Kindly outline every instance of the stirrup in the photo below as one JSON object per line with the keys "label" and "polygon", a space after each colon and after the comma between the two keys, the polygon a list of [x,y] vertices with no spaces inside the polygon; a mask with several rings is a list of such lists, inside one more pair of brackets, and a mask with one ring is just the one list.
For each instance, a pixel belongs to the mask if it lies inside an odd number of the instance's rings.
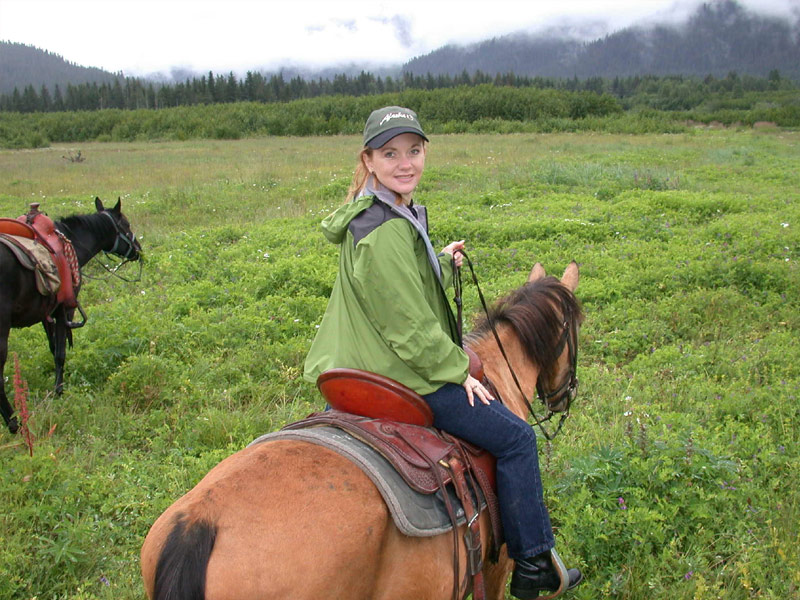
{"label": "stirrup", "polygon": [[562,595],[568,588],[570,579],[568,570],[554,547],[550,549],[551,561],[558,575],[560,582],[559,588],[555,592],[550,595],[541,597],[537,600],[551,600]]}
{"label": "stirrup", "polygon": [[67,321],[66,325],[68,329],[75,329],[83,327],[86,323],[88,319],[86,314],[80,304],[76,301],[76,306],[83,320],[78,322],[72,321]]}

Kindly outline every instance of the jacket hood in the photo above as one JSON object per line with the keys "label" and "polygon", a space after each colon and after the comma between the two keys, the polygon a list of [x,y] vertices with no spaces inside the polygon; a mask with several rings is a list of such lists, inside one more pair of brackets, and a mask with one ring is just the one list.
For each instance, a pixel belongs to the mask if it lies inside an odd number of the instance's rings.
{"label": "jacket hood", "polygon": [[349,223],[357,216],[373,203],[373,196],[363,196],[341,206],[323,220],[321,225],[325,237],[331,242],[337,244],[342,243],[346,234]]}

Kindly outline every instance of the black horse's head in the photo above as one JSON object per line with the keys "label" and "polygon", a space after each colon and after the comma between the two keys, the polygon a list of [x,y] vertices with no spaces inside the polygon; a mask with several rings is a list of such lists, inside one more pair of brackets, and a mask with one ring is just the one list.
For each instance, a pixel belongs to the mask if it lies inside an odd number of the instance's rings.
{"label": "black horse's head", "polygon": [[142,249],[131,228],[128,220],[121,211],[121,197],[114,207],[109,209],[105,208],[99,197],[96,197],[95,202],[97,212],[106,216],[110,219],[114,227],[116,234],[114,238],[104,250],[114,254],[128,261],[136,261],[140,259]]}

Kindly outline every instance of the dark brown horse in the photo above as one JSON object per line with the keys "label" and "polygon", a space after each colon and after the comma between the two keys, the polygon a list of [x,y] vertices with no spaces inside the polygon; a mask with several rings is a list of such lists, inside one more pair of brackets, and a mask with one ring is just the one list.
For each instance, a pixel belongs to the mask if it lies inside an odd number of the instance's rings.
{"label": "dark brown horse", "polygon": [[[380,493],[360,468],[335,452],[306,442],[286,440],[255,444],[221,461],[194,488],[168,508],[153,525],[141,550],[141,565],[147,596],[154,600],[370,600],[445,600],[452,597],[454,577],[453,538],[449,533],[427,538],[404,536],[395,526]],[[534,267],[527,283],[498,304],[489,319],[494,325],[509,362],[504,359],[489,325],[479,322],[467,343],[482,360],[485,372],[511,410],[524,420],[528,413],[525,397],[534,397],[538,382],[543,390],[565,390],[551,396],[552,408],[558,409],[565,394],[573,396],[577,330],[583,316],[573,293],[579,278],[577,264],[571,263],[561,280],[546,276],[540,264]],[[513,565],[503,547],[499,562],[483,561],[487,599],[503,600],[506,581]],[[481,516],[482,548],[491,548],[489,516]],[[462,543],[460,553],[458,581],[462,581],[467,560]],[[518,389],[510,369],[514,371],[522,389]]]}
{"label": "dark brown horse", "polygon": [[[8,339],[11,328],[27,327],[39,322],[43,324],[55,362],[55,392],[60,395],[63,384],[63,372],[67,343],[72,344],[71,328],[74,311],[57,302],[55,296],[45,296],[38,292],[33,271],[24,268],[9,248],[0,243],[0,349],[0,411],[9,430],[13,433],[18,429],[18,422],[8,401],[2,378],[8,351]],[[72,216],[56,222],[55,226],[73,245],[78,262],[81,267],[101,251],[111,252],[127,260],[139,260],[141,248],[130,228],[127,218],[121,213],[121,200],[112,209],[106,209],[98,197],[95,202],[97,211],[93,214]]]}

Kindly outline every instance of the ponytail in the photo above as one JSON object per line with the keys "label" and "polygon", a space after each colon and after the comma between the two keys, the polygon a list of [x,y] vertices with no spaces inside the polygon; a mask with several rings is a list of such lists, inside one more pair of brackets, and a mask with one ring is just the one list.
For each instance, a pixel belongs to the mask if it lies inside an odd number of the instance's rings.
{"label": "ponytail", "polygon": [[370,173],[366,166],[364,158],[371,155],[373,151],[370,147],[365,146],[358,155],[359,159],[354,171],[351,183],[347,194],[346,201],[349,202],[353,200],[363,189],[365,187],[370,176]]}

